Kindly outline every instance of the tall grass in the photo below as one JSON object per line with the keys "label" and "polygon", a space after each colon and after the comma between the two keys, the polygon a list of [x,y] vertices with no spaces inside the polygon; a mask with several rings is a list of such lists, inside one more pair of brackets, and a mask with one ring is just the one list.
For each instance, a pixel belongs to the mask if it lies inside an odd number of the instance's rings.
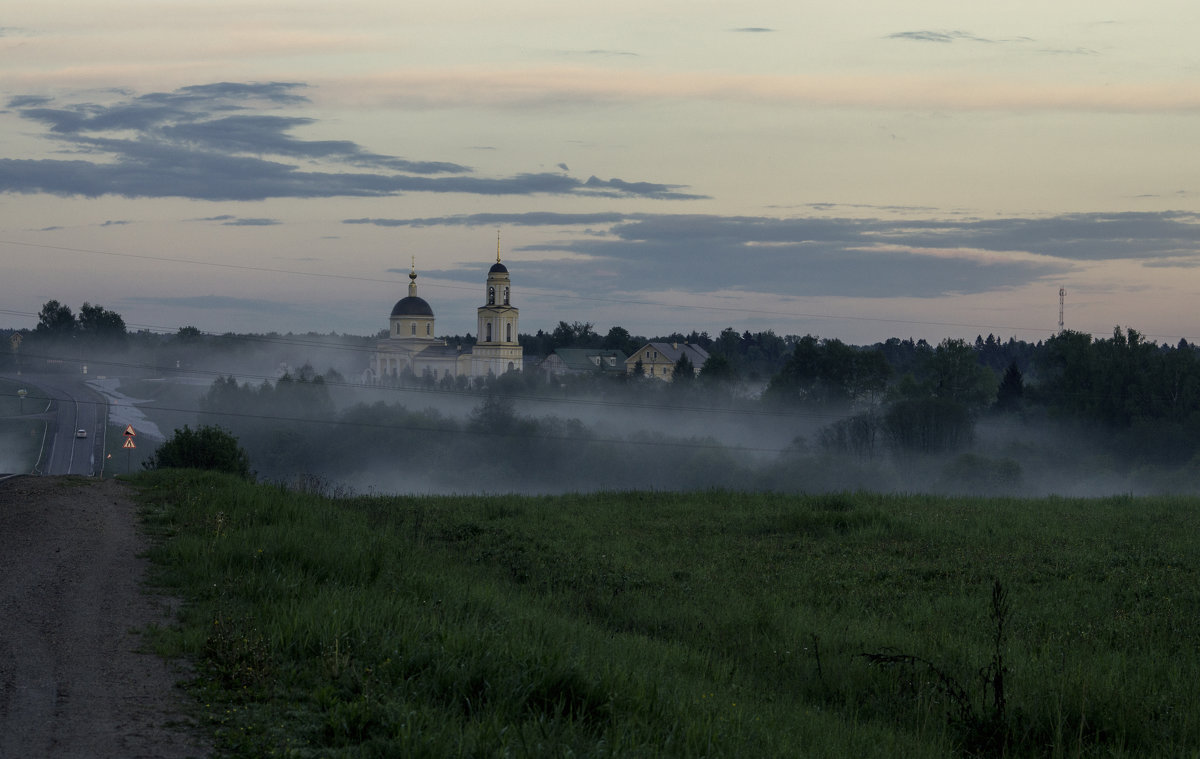
{"label": "tall grass", "polygon": [[[192,686],[226,753],[237,756],[951,756],[969,753],[1020,756],[1192,756],[1200,741],[1200,709],[1193,694],[1200,675],[1200,509],[1186,499],[974,500],[856,494],[801,497],[765,494],[628,492],[554,497],[327,498],[200,473],[155,472],[138,475],[147,524],[162,537],[153,553],[159,581],[188,600],[178,629],[155,631],[162,651],[195,658],[199,675]],[[1003,637],[1005,705],[999,739],[980,744],[926,668],[880,666],[862,653],[896,650],[919,658],[976,694],[980,672],[996,662],[996,631],[988,615],[996,579],[1002,580],[1010,606]]]}

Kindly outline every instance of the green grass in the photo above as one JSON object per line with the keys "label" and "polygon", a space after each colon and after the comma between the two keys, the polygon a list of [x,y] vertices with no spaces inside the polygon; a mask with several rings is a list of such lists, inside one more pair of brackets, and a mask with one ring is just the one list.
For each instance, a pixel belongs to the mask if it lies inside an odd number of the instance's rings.
{"label": "green grass", "polygon": [[0,473],[30,473],[37,462],[47,424],[40,420],[0,419]]}
{"label": "green grass", "polygon": [[0,417],[16,416],[22,414],[36,414],[44,410],[45,401],[40,402],[34,397],[27,397],[23,402],[18,394],[19,390],[24,389],[28,391],[31,396],[40,396],[41,392],[37,388],[33,388],[19,381],[0,379]]}
{"label": "green grass", "polygon": [[[0,379],[0,473],[29,473],[37,462],[46,426],[44,421],[22,418],[22,414],[27,416],[41,413],[45,408],[45,401],[35,398],[41,395],[39,390],[19,381]],[[28,389],[30,396],[22,401],[18,394],[21,389]]]}
{"label": "green grass", "polygon": [[[1200,742],[1200,576],[1200,509],[1192,498],[960,499],[855,494],[805,497],[717,492],[689,494],[638,492],[550,497],[441,497],[328,499],[196,472],[155,472],[138,475],[147,524],[161,539],[152,552],[160,582],[187,600],[179,627],[152,631],[160,652],[194,658],[199,677],[190,685],[223,753],[232,756],[930,756],[1195,756]],[[996,653],[988,605],[996,578],[1007,591],[1012,609],[1002,646],[1007,705],[1000,722],[990,721],[979,675]],[[862,653],[908,653],[932,665],[879,666]],[[936,673],[969,690],[969,710],[947,698]]]}

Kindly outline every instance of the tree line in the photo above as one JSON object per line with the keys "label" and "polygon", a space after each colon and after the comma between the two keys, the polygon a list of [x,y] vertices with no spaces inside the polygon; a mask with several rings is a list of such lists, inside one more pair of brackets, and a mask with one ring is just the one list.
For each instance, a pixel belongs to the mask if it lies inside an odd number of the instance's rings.
{"label": "tree line", "polygon": [[[812,439],[822,449],[869,459],[886,452],[944,453],[969,449],[980,420],[999,417],[1016,423],[1053,422],[1092,431],[1132,464],[1149,460],[1182,464],[1200,455],[1200,349],[1183,339],[1174,345],[1154,343],[1135,330],[1116,328],[1108,338],[1067,330],[1036,343],[981,335],[972,342],[950,337],[933,346],[924,340],[894,338],[868,346],[851,346],[837,339],[724,329],[715,336],[695,331],[645,338],[615,325],[602,335],[591,323],[561,321],[553,330],[519,335],[531,360],[561,348],[596,348],[630,353],[651,340],[694,343],[710,354],[696,374],[680,366],[673,383],[627,376],[582,376],[547,379],[531,367],[512,376],[451,380],[444,389],[494,395],[598,393],[609,398],[648,399],[658,404],[685,406],[697,398],[730,406],[822,410],[836,417]],[[102,306],[84,303],[78,314],[54,299],[44,305],[23,349],[34,354],[39,346],[67,345],[78,354],[95,347],[110,351],[151,346],[157,368],[185,367],[206,347],[215,366],[225,357],[293,356],[306,349],[279,336],[206,335],[190,325],[170,335],[128,331],[121,315]],[[259,397],[232,405],[263,410],[323,382],[310,369],[310,376],[292,376],[253,390]],[[330,335],[321,343],[348,347],[339,383],[372,346],[372,339]],[[228,378],[215,384],[210,404],[232,408],[219,397],[244,395]],[[328,416],[332,407],[309,399],[301,407],[302,414]],[[404,377],[401,383],[432,384],[432,378]],[[0,365],[9,369],[16,356],[13,350]],[[282,457],[288,447],[277,440],[272,444]],[[470,341],[471,335],[447,338]],[[302,443],[292,451],[302,457]]]}

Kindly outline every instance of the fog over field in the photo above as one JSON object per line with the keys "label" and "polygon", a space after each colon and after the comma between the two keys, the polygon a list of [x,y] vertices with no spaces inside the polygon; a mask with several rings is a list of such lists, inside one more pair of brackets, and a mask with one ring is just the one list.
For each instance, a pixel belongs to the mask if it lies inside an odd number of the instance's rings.
{"label": "fog over field", "polygon": [[[856,348],[832,339],[724,333],[709,346],[729,367],[710,362],[688,382],[596,373],[549,378],[534,367],[537,357],[527,355],[526,371],[469,380],[401,375],[381,385],[364,385],[364,371],[376,338],[329,335],[206,335],[182,331],[175,335],[132,335],[117,345],[31,339],[22,359],[62,373],[89,366],[89,383],[110,402],[111,424],[139,428],[140,456],[152,455],[156,441],[185,426],[217,425],[236,435],[260,479],[298,486],[380,493],[553,493],[601,490],[764,490],[788,492],[857,491],[1080,496],[1200,492],[1200,358],[1195,347],[1147,344],[1133,329],[1102,340],[1067,331],[1040,343],[947,340],[937,346],[898,340]],[[771,363],[747,364],[746,345],[769,337],[779,342]]]}

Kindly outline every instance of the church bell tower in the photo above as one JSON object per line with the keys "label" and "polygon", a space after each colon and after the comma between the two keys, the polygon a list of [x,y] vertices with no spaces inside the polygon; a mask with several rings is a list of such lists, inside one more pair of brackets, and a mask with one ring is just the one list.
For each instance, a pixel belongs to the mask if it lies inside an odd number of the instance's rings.
{"label": "church bell tower", "polygon": [[520,370],[523,366],[523,350],[518,341],[518,308],[512,305],[510,276],[507,267],[501,262],[499,233],[497,233],[496,261],[489,270],[485,287],[485,303],[477,309],[477,341],[472,353],[472,376],[485,376],[490,372],[498,376],[510,370]]}

